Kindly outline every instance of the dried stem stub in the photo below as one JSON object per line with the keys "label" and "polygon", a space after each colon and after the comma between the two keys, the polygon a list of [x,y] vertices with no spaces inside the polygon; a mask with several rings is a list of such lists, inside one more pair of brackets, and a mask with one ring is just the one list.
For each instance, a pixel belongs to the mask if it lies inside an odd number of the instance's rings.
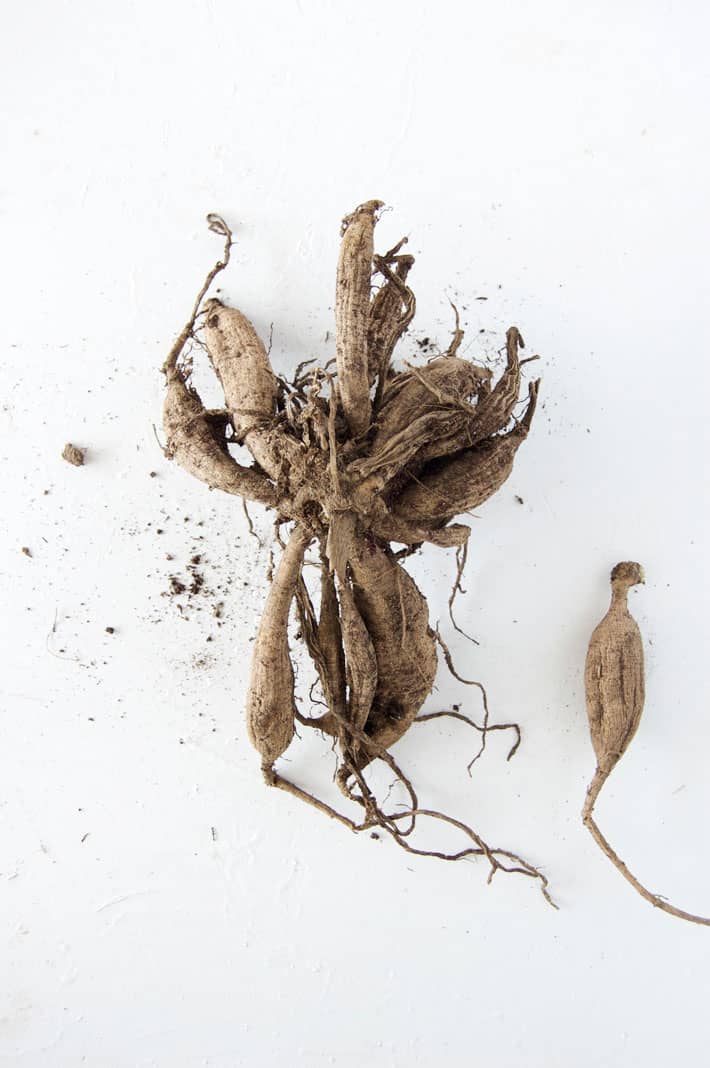
{"label": "dried stem stub", "polygon": [[642,567],[636,562],[620,562],[611,572],[611,603],[608,611],[591,636],[585,664],[585,690],[590,733],[597,760],[597,768],[588,789],[582,813],[583,821],[601,849],[625,878],[645,900],[666,913],[693,923],[710,926],[710,919],[681,910],[646,889],[630,871],[602,834],[593,817],[594,807],[603,785],[630,743],[638,728],[645,700],[645,679],[643,644],[640,631],[628,608],[628,593],[630,588],[645,581]]}
{"label": "dried stem stub", "polygon": [[[405,238],[381,256],[374,252],[374,234],[382,202],[370,199],[343,219],[335,298],[335,357],[322,368],[309,359],[300,364],[291,382],[273,372],[268,351],[246,315],[216,299],[205,300],[211,282],[229,263],[233,235],[219,215],[208,216],[209,227],[224,239],[224,256],[206,276],[189,318],[164,364],[166,456],[211,487],[272,508],[276,527],[291,526],[274,576],[255,644],[247,706],[248,735],[261,756],[264,779],[355,830],[378,826],[406,851],[452,860],[483,855],[491,871],[514,871],[535,879],[548,900],[547,881],[539,870],[510,851],[491,847],[463,821],[420,806],[414,787],[388,750],[411,728],[435,682],[438,642],[452,671],[449,653],[430,625],[427,602],[401,561],[424,543],[457,548],[457,589],[460,583],[469,528],[453,518],[488,499],[509,476],[516,452],[531,428],[539,382],[529,382],[527,407],[521,419],[513,415],[520,398],[523,341],[516,327],[507,330],[506,369],[494,384],[490,369],[457,355],[463,336],[457,312],[453,342],[445,354],[427,364],[395,371],[391,363],[396,344],[411,322],[417,303],[408,282],[415,258],[401,253]],[[295,721],[331,735],[339,760],[336,780],[346,800],[361,807],[361,820],[352,819],[281,776],[273,766],[293,742]],[[316,669],[326,711],[318,717],[302,715],[296,705],[287,627],[294,605],[304,643]],[[191,362],[184,350],[194,339],[200,342],[224,391],[224,407],[206,410],[191,380]],[[426,817],[457,829],[467,841],[457,853],[418,849],[410,842],[418,821]],[[366,781],[367,768],[374,760],[387,764],[409,799],[397,812],[387,812]],[[308,547],[320,560],[320,592],[312,598],[302,573]],[[487,731],[519,728],[510,724],[491,724],[484,690],[483,725],[457,713],[455,717],[480,731],[483,751]],[[237,462],[229,448],[234,444],[246,446],[254,460],[249,467]],[[395,553],[391,541],[406,547]]]}

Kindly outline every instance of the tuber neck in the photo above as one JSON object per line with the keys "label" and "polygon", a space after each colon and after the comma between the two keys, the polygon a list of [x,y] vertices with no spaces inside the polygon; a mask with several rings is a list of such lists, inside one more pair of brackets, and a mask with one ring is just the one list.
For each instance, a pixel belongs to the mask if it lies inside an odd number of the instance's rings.
{"label": "tuber neck", "polygon": [[630,586],[624,582],[612,582],[611,610],[628,612],[628,593]]}

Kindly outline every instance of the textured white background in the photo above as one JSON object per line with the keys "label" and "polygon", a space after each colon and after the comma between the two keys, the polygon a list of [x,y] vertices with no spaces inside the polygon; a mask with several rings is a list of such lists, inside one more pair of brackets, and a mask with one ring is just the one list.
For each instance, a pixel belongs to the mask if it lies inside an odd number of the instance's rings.
{"label": "textured white background", "polygon": [[[0,1063],[25,1066],[350,1066],[471,1065],[579,1068],[700,1062],[707,1053],[710,933],[661,915],[635,895],[597,850],[577,818],[593,764],[580,683],[587,637],[606,607],[609,566],[629,556],[644,562],[649,583],[631,597],[647,642],[649,700],[640,732],[598,806],[600,824],[642,880],[683,907],[710,912],[707,662],[708,528],[708,145],[707,6],[699,2],[506,3],[130,2],[45,2],[14,5],[3,23],[4,160],[0,184],[4,260],[1,393],[3,653],[0,737]],[[487,836],[543,865],[561,909],[554,913],[527,879],[501,876],[486,888],[484,864],[416,861],[386,842],[357,838],[263,784],[242,723],[245,687],[268,553],[249,537],[241,510],[164,462],[153,432],[162,405],[159,366],[221,244],[203,225],[206,211],[219,210],[234,226],[238,244],[224,290],[266,336],[273,322],[273,361],[284,372],[307,356],[328,357],[339,218],[360,201],[377,196],[393,207],[377,228],[380,249],[409,233],[420,312],[400,355],[411,358],[426,335],[447,344],[454,298],[468,329],[466,355],[494,357],[511,322],[542,358],[544,404],[510,481],[476,516],[460,622],[481,639],[478,649],[453,634],[444,610],[452,555],[428,546],[413,566],[464,672],[486,681],[495,717],[520,719],[525,744],[508,765],[504,737],[495,735],[473,781],[464,772],[475,738],[457,726],[417,726],[397,750],[425,799],[469,819]],[[329,747],[312,737],[288,754],[290,775],[328,790]],[[210,592],[189,602],[163,595],[198,551]],[[442,673],[429,709],[476,697]],[[66,439],[89,448],[84,469],[69,468],[58,456]],[[223,599],[223,626],[210,612]]]}

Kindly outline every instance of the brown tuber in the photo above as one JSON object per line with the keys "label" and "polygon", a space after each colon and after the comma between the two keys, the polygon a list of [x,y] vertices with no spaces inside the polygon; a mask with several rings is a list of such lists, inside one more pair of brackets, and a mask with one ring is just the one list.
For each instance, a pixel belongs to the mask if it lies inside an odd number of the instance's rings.
{"label": "brown tuber", "polygon": [[[432,689],[437,669],[437,643],[443,645],[447,664],[452,667],[448,650],[429,624],[427,602],[401,561],[424,543],[457,547],[458,587],[470,528],[452,519],[490,497],[509,476],[517,448],[526,438],[534,413],[538,382],[530,382],[526,412],[516,419],[521,384],[520,335],[514,326],[507,332],[506,369],[494,385],[490,369],[456,355],[463,337],[458,318],[450,348],[429,363],[396,371],[391,364],[394,348],[414,316],[415,298],[408,282],[415,258],[401,253],[404,240],[382,255],[374,253],[374,234],[382,202],[371,199],[343,219],[335,295],[335,356],[323,369],[309,360],[299,366],[291,382],[274,373],[265,346],[244,313],[206,295],[213,279],[228,265],[233,236],[220,216],[208,216],[209,227],[225,239],[225,255],[208,274],[186,323],[164,364],[166,455],[212,488],[260,502],[274,511],[276,531],[288,524],[292,528],[273,579],[255,643],[247,705],[247,734],[260,755],[265,781],[301,799],[355,831],[379,827],[406,851],[453,861],[469,856],[485,856],[492,876],[500,869],[535,878],[548,901],[546,878],[537,868],[510,851],[491,847],[467,824],[419,804],[414,787],[388,751],[413,724],[447,714],[478,729],[484,741],[487,731],[518,728],[512,724],[489,724],[485,690],[483,726],[457,712],[419,713]],[[346,798],[360,807],[361,820],[352,819],[283,777],[273,766],[293,741],[296,723],[322,731],[332,738],[338,761],[336,781]],[[325,710],[320,716],[302,714],[296,706],[288,627],[294,605],[301,635],[315,667]],[[191,381],[193,342],[205,349],[224,392],[224,408],[206,410]],[[414,847],[412,837],[420,819],[446,823],[467,839],[463,848],[451,853]],[[365,778],[372,761],[384,762],[404,789],[409,803],[387,812]],[[320,568],[320,588],[314,604],[303,574],[305,562]],[[251,467],[238,463],[229,450],[234,443],[245,446],[254,458]],[[318,560],[305,559],[310,547]]]}
{"label": "brown tuber", "polygon": [[591,739],[597,758],[597,769],[588,789],[582,815],[584,823],[601,849],[638,893],[656,907],[674,916],[702,925],[710,925],[710,920],[678,909],[663,898],[648,891],[632,874],[601,833],[593,817],[594,807],[604,783],[629,745],[638,728],[645,700],[644,652],[640,631],[628,608],[628,593],[630,588],[645,581],[643,570],[636,562],[620,562],[611,572],[611,603],[608,611],[591,636],[585,664],[585,691]]}

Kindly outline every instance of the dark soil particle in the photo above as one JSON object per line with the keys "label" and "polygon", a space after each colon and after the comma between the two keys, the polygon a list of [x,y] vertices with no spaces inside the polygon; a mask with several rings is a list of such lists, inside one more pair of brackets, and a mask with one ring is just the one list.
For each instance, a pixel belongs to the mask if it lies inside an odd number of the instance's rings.
{"label": "dark soil particle", "polygon": [[204,586],[205,580],[203,575],[198,573],[194,573],[192,579],[189,590],[190,594],[194,595],[199,593],[203,586]]}

